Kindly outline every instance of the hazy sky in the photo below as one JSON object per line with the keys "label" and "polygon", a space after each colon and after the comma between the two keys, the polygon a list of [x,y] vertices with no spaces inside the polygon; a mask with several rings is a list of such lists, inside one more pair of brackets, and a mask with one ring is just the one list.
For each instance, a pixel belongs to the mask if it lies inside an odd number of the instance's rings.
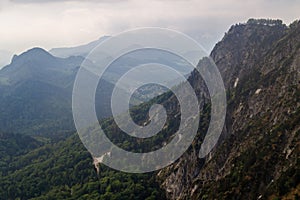
{"label": "hazy sky", "polygon": [[156,26],[174,29],[181,31],[189,35],[201,43],[206,49],[210,50],[215,42],[221,38],[231,25],[240,22],[244,22],[249,18],[253,17],[258,18],[281,18],[286,24],[300,17],[300,0],[187,0],[80,0],[0,0],[0,50],[4,50],[16,53],[19,53],[32,47],[37,46],[49,49],[53,47],[70,46],[81,44],[97,39],[104,35],[112,35],[131,28],[147,26]]}

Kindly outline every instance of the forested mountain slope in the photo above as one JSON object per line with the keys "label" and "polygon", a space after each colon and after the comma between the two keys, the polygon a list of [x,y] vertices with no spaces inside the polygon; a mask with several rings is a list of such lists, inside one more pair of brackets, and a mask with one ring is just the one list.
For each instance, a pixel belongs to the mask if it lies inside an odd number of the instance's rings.
{"label": "forested mountain slope", "polygon": [[[205,84],[200,76],[195,70],[188,80],[196,92],[200,102],[200,124],[197,136],[191,146],[185,154],[173,164],[157,172],[146,174],[129,174],[115,171],[95,162],[91,156],[84,148],[76,134],[58,142],[44,142],[30,137],[25,139],[31,146],[10,158],[8,166],[2,165],[0,199],[142,199],[221,199],[295,199],[300,196],[299,160],[300,150],[300,124],[300,23],[296,21],[288,27],[277,20],[249,20],[246,24],[234,24],[212,51],[211,56],[217,65],[224,80],[227,94],[227,111],[226,122],[219,143],[205,159],[199,159],[198,154],[209,122],[210,104],[209,96]],[[121,131],[112,119],[106,119],[100,121],[108,137],[116,144],[124,149],[137,152],[150,151],[161,147],[171,140],[179,125],[180,119],[180,108],[178,100],[170,91],[145,103],[132,108],[131,115],[135,122],[141,125],[149,122],[148,110],[153,103],[159,103],[165,106],[168,116],[168,120],[162,131],[157,136],[146,139],[137,139],[129,136]],[[18,138],[3,136],[5,142],[0,144],[4,145],[10,141],[18,146]],[[1,163],[6,163],[8,158],[1,157]],[[199,66],[206,64],[204,59],[199,62]],[[2,83],[10,83],[5,79],[1,78]],[[99,175],[95,168],[99,167]]]}

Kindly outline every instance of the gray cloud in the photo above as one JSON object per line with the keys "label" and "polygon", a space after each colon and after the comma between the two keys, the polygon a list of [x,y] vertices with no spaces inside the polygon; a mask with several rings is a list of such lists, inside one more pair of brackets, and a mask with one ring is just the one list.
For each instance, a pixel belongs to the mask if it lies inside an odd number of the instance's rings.
{"label": "gray cloud", "polygon": [[74,2],[86,2],[91,3],[89,2],[100,3],[115,3],[120,2],[125,0],[85,0],[87,1],[81,0],[10,0],[10,2],[15,3],[30,4],[35,3],[39,4],[40,3],[57,3]]}
{"label": "gray cloud", "polygon": [[126,30],[139,27],[150,26],[156,26],[174,29],[186,33],[202,44],[206,49],[210,50],[215,43],[220,39],[232,24],[247,21],[248,18],[279,18],[284,20],[284,22],[289,23],[299,17],[300,4],[299,0],[247,0],[243,1],[237,0],[229,0],[225,1],[219,0],[206,1],[192,0],[94,0],[87,1],[70,0],[0,0],[0,21],[1,27],[0,38],[0,44],[1,48],[18,53],[34,46],[40,46],[49,49],[53,47],[64,46],[72,46],[85,43],[96,39],[103,35],[113,35]]}

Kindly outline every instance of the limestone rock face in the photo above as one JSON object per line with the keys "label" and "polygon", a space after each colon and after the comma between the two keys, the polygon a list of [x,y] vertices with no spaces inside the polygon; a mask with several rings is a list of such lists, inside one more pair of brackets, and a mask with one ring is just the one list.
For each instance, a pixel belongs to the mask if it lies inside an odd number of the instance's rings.
{"label": "limestone rock face", "polygon": [[[227,110],[226,123],[218,145],[204,160],[197,157],[206,125],[205,121],[210,119],[204,117],[200,127],[198,136],[190,148],[177,162],[158,173],[158,179],[165,190],[169,199],[265,199],[299,194],[300,154],[300,49],[300,24],[298,20],[288,27],[277,21],[268,21],[250,20],[245,24],[239,24],[231,27],[222,40],[216,45],[211,54],[221,73],[226,88],[228,105]],[[209,102],[204,83],[197,74],[193,73],[189,79],[198,94],[202,91],[203,99],[202,103]]]}

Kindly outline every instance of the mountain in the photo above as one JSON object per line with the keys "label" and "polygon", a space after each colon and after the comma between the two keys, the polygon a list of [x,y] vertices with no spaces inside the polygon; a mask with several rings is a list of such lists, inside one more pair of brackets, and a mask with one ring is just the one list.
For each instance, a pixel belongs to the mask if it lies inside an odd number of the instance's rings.
{"label": "mountain", "polygon": [[[15,55],[9,65],[0,70],[0,109],[1,113],[0,120],[0,130],[5,132],[24,133],[32,135],[52,135],[59,131],[64,132],[75,129],[73,121],[71,104],[73,85],[77,72],[84,58],[79,56],[73,56],[66,58],[55,57],[43,49],[39,48],[33,48],[19,55]],[[99,119],[111,116],[110,99],[117,80],[124,73],[131,69],[129,66],[124,64],[122,60],[117,62],[104,74],[106,78],[102,78],[99,82],[96,93],[96,108]],[[167,90],[160,87],[148,85],[137,90],[132,99],[132,104],[138,104],[148,100],[158,93],[162,93]],[[125,57],[127,63],[133,63],[129,57]]]}
{"label": "mountain", "polygon": [[1,108],[0,124],[1,130],[5,132],[14,132],[16,133],[25,132],[33,134],[39,134],[43,132],[49,133],[54,130],[60,129],[61,130],[74,130],[73,126],[71,108],[71,99],[72,85],[78,68],[83,60],[81,57],[72,57],[65,59],[54,57],[46,51],[40,48],[34,48],[18,56],[14,56],[11,63],[5,67],[0,72],[0,110]]}
{"label": "mountain", "polygon": [[[53,134],[58,130],[63,132],[75,129],[73,122],[71,105],[73,85],[77,72],[84,58],[80,56],[73,56],[66,58],[55,57],[46,51],[40,48],[33,48],[19,55],[15,55],[9,65],[0,70],[0,110],[2,114],[0,117],[0,130],[7,132],[47,135]],[[115,62],[104,74],[104,78],[101,78],[96,93],[96,108],[99,119],[111,116],[110,99],[117,80],[134,66],[144,62],[151,61],[155,62],[156,59],[169,60],[163,57],[173,58],[169,64],[176,63],[180,63],[179,59],[166,53],[159,53],[159,57],[155,56],[148,58],[146,54],[155,54],[150,49],[145,52],[136,52],[125,56],[121,59]],[[139,104],[147,101],[153,97],[166,91],[165,88],[155,85],[148,85],[138,89],[134,94],[132,100],[132,104]],[[174,86],[177,80],[170,75],[168,81],[175,81]],[[128,86],[122,86],[124,92],[128,90]],[[134,55],[135,55],[142,59],[134,60]],[[180,68],[180,64],[176,64],[173,68]],[[183,71],[186,74],[189,70]],[[155,77],[158,79],[163,77]]]}
{"label": "mountain", "polygon": [[[72,96],[73,84],[78,70],[84,58],[79,56],[73,56],[66,58],[61,58],[55,57],[46,51],[40,48],[34,48],[25,52],[18,56],[14,56],[11,63],[5,67],[0,72],[0,112],[1,110],[0,123],[1,131],[19,133],[26,133],[32,135],[56,135],[57,131],[63,132],[75,130],[72,114]],[[100,118],[111,116],[109,104],[110,100],[110,94],[115,86],[105,80],[101,80],[96,95],[97,100],[96,104],[96,108]]]}
{"label": "mountain", "polygon": [[65,59],[55,57],[50,54],[46,51],[40,48],[34,48],[25,52],[18,56],[16,55],[12,58],[12,62],[7,66],[2,69],[0,75],[0,81],[1,85],[10,86],[15,86],[21,83],[28,81],[36,81],[51,85],[56,86],[60,88],[65,88],[70,87],[70,81],[83,60],[83,57],[72,57]]}
{"label": "mountain", "polygon": [[[181,157],[177,162],[160,172],[158,177],[161,181],[161,186],[166,190],[168,199],[297,199],[300,195],[300,164],[299,160],[300,150],[299,126],[300,112],[300,67],[300,22],[297,21],[287,27],[277,20],[250,20],[246,23],[232,26],[221,41],[216,45],[211,54],[221,73],[225,83],[228,99],[228,105],[226,123],[219,144],[204,160],[197,157],[199,149],[198,144],[201,144],[201,134],[186,154]],[[195,84],[199,84],[197,74],[190,77]]]}
{"label": "mountain", "polygon": [[[168,52],[160,50],[148,49],[139,50],[133,51],[121,56],[112,63],[102,76],[105,81],[109,82],[114,85],[120,78],[123,75],[131,69],[136,66],[148,63],[157,63],[166,65],[171,67],[175,69],[184,75],[189,76],[194,67],[190,65],[182,59]],[[111,38],[112,37],[107,36],[103,36],[97,40],[84,45],[74,47],[64,48],[55,48],[48,51],[53,55],[58,57],[65,58],[72,56],[80,56],[84,57],[89,60],[97,63],[97,60],[92,60],[92,56],[88,56],[91,51],[95,48],[102,42]],[[140,103],[145,102],[158,95],[168,90],[166,88],[155,85],[151,85],[145,86],[139,90],[134,94],[133,104],[136,105]],[[161,77],[157,76],[152,78],[159,80],[164,79],[168,82],[175,86],[181,81],[176,77]],[[128,89],[128,84],[121,89],[130,90],[131,88]],[[185,56],[191,56],[190,54]]]}
{"label": "mountain", "polygon": [[90,42],[90,43],[74,47],[70,47],[54,48],[49,51],[51,54],[57,57],[66,58],[72,56],[79,56],[86,57],[89,53],[92,50],[98,45],[105,40],[109,38],[109,36],[104,36],[102,37],[101,37],[97,40]]}
{"label": "mountain", "polygon": [[[85,150],[77,135],[65,138],[58,142],[43,143],[35,137],[26,138],[31,147],[17,154],[12,154],[13,158],[7,166],[0,169],[5,172],[0,177],[0,199],[128,199],[263,199],[298,199],[300,195],[300,164],[299,160],[300,150],[299,136],[300,106],[299,102],[300,96],[300,22],[296,21],[289,26],[284,25],[280,20],[259,20],[251,19],[246,23],[233,25],[221,41],[216,45],[211,54],[223,77],[227,95],[227,107],[226,122],[220,139],[217,145],[206,158],[199,159],[198,154],[210,121],[210,98],[205,83],[197,71],[193,71],[188,79],[198,97],[200,104],[200,116],[198,133],[189,149],[174,163],[163,169],[156,172],[144,174],[129,174],[112,170],[100,163]],[[136,152],[149,152],[160,148],[171,140],[174,133],[178,130],[180,122],[180,105],[173,93],[169,91],[156,97],[152,100],[131,108],[130,113],[136,123],[142,125],[150,121],[148,114],[149,108],[156,103],[164,105],[168,118],[163,130],[154,137],[143,139],[139,139],[130,136],[120,130],[112,118],[104,119],[99,121],[108,137],[113,143],[126,150]],[[21,146],[15,135],[9,137],[0,135],[4,140],[2,147],[7,143],[16,144],[16,150]],[[3,86],[7,87],[14,82],[7,78],[2,78]],[[208,64],[205,58],[199,61],[198,67]],[[0,157],[1,163],[5,163],[8,159]],[[184,99],[189,99],[188,94]]]}

